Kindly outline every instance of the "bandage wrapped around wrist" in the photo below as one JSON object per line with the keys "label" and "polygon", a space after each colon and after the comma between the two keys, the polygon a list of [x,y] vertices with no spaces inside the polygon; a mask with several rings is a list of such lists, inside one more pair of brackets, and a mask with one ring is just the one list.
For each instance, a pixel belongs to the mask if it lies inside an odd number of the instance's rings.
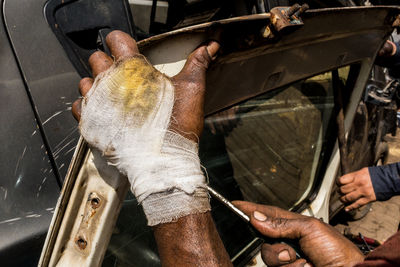
{"label": "bandage wrapped around wrist", "polygon": [[131,184],[131,189],[140,204],[142,203],[149,225],[170,222],[190,214],[204,212],[210,210],[209,200],[198,154],[198,147],[196,143],[168,129],[170,123],[174,101],[174,87],[170,80],[151,66],[142,55],[134,57],[117,62],[109,69],[98,76],[90,90],[82,102],[80,129],[82,135],[89,144],[101,150],[110,164],[115,165],[121,172],[127,176]]}

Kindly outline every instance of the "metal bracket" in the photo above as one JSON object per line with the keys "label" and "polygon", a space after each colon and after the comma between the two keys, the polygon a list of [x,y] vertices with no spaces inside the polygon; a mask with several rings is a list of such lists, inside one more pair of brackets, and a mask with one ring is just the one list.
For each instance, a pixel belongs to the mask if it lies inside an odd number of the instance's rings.
{"label": "metal bracket", "polygon": [[306,3],[301,6],[298,4],[294,4],[293,6],[289,7],[276,7],[272,9],[271,8],[270,14],[271,12],[271,22],[274,28],[277,32],[281,32],[284,29],[289,28],[298,27],[304,24],[301,18],[301,16],[305,11],[309,9],[309,7]]}

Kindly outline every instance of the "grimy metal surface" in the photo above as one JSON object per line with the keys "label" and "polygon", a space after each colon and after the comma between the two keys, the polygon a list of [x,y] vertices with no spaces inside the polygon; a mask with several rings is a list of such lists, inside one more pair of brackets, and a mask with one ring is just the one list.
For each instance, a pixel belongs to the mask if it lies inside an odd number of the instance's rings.
{"label": "grimy metal surface", "polygon": [[[218,28],[220,35],[214,38],[219,38],[222,45],[222,50],[218,58],[209,69],[207,79],[206,113],[209,114],[241,101],[297,80],[341,66],[362,61],[362,79],[357,82],[358,86],[365,84],[367,71],[371,68],[375,55],[384,40],[392,30],[392,23],[399,12],[397,8],[381,8],[332,9],[306,12],[303,18],[304,25],[285,35],[265,39],[259,37],[269,23],[269,15],[258,15],[221,21],[183,29],[151,38],[139,43],[140,49],[159,70],[171,75],[177,73],[184,64],[186,56],[200,43],[211,37],[210,32]],[[118,214],[119,206],[116,201],[122,201],[123,191],[121,185],[127,186],[125,177],[120,177],[111,169],[99,161],[98,154],[84,149],[79,152],[85,157],[76,157],[77,161],[72,162],[70,174],[67,178],[53,222],[43,252],[40,266],[68,265],[79,259],[80,266],[98,266],[109,241],[109,237]],[[102,202],[101,218],[94,216],[92,221],[86,215],[90,206],[90,200],[94,193]],[[353,117],[355,109],[345,116]],[[76,166],[81,166],[78,173]],[[97,250],[92,249],[100,244]]]}
{"label": "grimy metal surface", "polygon": [[[304,13],[302,17],[304,24],[291,32],[280,36],[276,34],[274,38],[263,38],[261,34],[270,22],[269,15],[258,15],[232,19],[200,25],[156,36],[139,42],[140,49],[159,70],[170,75],[176,74],[183,65],[187,56],[200,42],[215,38],[220,40],[222,48],[217,60],[210,67],[207,74],[207,87],[205,106],[206,114],[210,114],[239,102],[311,75],[315,73],[321,73],[337,66],[347,65],[359,61],[364,58],[375,57],[376,49],[392,29],[392,24],[398,11],[397,8],[374,7],[360,8],[313,10]],[[217,38],[210,33],[217,30],[222,31]]]}

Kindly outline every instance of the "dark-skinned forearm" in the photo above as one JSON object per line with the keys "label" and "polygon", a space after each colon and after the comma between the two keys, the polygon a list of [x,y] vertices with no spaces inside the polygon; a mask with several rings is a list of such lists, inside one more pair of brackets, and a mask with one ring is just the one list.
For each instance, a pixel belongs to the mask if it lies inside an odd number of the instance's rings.
{"label": "dark-skinned forearm", "polygon": [[229,256],[224,247],[211,216],[210,212],[194,214],[179,218],[176,222],[161,224],[153,227],[154,232],[161,260],[163,266],[232,266]]}

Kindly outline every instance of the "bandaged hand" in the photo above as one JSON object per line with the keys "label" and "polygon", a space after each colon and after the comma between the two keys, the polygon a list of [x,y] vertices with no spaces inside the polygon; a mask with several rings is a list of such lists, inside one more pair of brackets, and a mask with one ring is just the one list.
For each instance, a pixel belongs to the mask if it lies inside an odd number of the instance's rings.
{"label": "bandaged hand", "polygon": [[127,176],[131,184],[131,189],[137,199],[143,206],[149,225],[170,222],[186,215],[205,212],[210,210],[208,195],[205,186],[205,179],[201,169],[198,154],[198,138],[202,132],[204,113],[205,71],[219,48],[218,43],[214,42],[201,46],[190,55],[182,71],[174,77],[168,77],[156,70],[139,52],[135,41],[128,35],[119,31],[114,31],[107,36],[106,40],[112,54],[113,59],[101,51],[95,52],[89,60],[94,79],[88,78],[82,79],[79,86],[83,98],[75,102],[72,110],[75,117],[80,120],[79,127],[82,135],[91,146],[102,151],[109,164],[116,166],[118,170]]}

